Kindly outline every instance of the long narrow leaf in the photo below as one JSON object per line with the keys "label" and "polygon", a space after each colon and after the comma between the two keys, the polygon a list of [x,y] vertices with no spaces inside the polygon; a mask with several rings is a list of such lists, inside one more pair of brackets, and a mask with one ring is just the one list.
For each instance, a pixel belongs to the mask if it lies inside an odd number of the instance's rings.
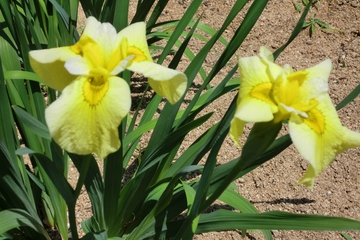
{"label": "long narrow leaf", "polygon": [[44,239],[46,239],[50,240],[50,238],[48,234],[41,224],[33,218],[33,217],[23,210],[19,209],[10,209],[8,210],[0,211],[0,235],[1,235],[12,229],[20,227],[29,227],[33,229],[42,235]]}
{"label": "long narrow leaf", "polygon": [[351,220],[346,218],[317,215],[296,214],[285,212],[275,211],[257,214],[232,212],[224,210],[218,210],[218,211],[208,214],[201,215],[199,224],[197,229],[197,233],[213,231],[241,229],[252,229],[285,230],[320,230],[343,231],[360,230],[360,221]]}
{"label": "long narrow leaf", "polygon": [[12,107],[17,116],[28,129],[39,136],[49,140],[51,139],[50,134],[47,127],[35,118],[25,111],[19,107],[18,106],[14,106]]}

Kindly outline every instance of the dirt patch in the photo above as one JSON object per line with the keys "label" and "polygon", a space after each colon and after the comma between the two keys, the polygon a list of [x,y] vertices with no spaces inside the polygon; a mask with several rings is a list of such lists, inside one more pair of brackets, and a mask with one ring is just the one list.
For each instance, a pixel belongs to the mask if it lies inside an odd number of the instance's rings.
{"label": "dirt patch", "polygon": [[[240,193],[254,204],[260,212],[275,210],[287,211],[295,213],[321,214],[335,216],[341,216],[360,220],[360,196],[359,192],[360,182],[360,148],[350,150],[338,156],[333,164],[326,169],[317,179],[313,190],[309,190],[303,186],[294,186],[307,169],[308,164],[299,154],[293,146],[281,153],[281,154],[236,182]],[[320,0],[307,16],[319,19],[338,31],[331,31],[321,30],[318,25],[310,38],[308,29],[303,31],[285,50],[276,61],[279,65],[290,64],[296,70],[305,69],[330,57],[333,64],[333,69],[329,81],[331,97],[335,106],[360,83],[360,0]],[[294,7],[294,2],[290,0],[270,1],[263,14],[245,41],[236,53],[239,57],[255,55],[263,44],[274,51],[286,42],[300,16]],[[235,1],[231,0],[221,1],[204,1],[198,14],[203,13],[202,22],[218,30]],[[345,239],[337,232],[286,231],[272,231],[274,239]],[[353,130],[360,132],[360,98],[359,97],[338,112],[343,125]],[[206,111],[216,111],[208,124],[192,132],[191,136],[186,140],[189,144],[203,131],[214,123],[220,120],[235,93],[223,97],[206,109]],[[162,14],[161,20],[168,20],[179,19],[190,4],[191,0],[170,0],[169,5]],[[219,164],[224,163],[239,155],[240,149],[236,148],[230,139],[226,139],[219,155]],[[241,232],[237,231],[208,233],[195,236],[195,239],[242,239]],[[78,222],[84,220],[91,215],[91,208],[84,192],[78,202]],[[223,36],[229,41],[234,33],[235,28],[241,23],[245,13],[240,13]],[[219,44],[208,57],[205,63],[205,71],[209,70],[217,59],[216,49],[223,47]],[[244,239],[264,239],[261,233],[250,231]],[[200,42],[192,41],[191,48],[198,51],[202,46]],[[75,181],[77,177],[74,168],[70,168],[70,181]],[[227,73],[226,68],[212,84],[217,84]],[[360,239],[360,233],[347,232],[354,239]],[[235,56],[229,63],[229,69],[236,64]],[[186,59],[181,63],[186,66]],[[190,99],[192,93],[187,93]]]}

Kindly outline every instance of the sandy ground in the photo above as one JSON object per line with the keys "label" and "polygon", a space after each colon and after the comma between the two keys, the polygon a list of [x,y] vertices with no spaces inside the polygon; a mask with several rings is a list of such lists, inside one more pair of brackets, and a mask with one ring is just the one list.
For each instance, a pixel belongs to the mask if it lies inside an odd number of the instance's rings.
{"label": "sandy ground", "polygon": [[[278,210],[299,213],[320,214],[347,217],[360,220],[360,196],[359,192],[360,182],[360,148],[350,150],[338,156],[332,165],[327,168],[317,179],[313,190],[308,190],[305,186],[294,186],[304,173],[308,165],[292,145],[278,156],[242,178],[236,181],[240,193],[254,204],[257,209],[261,212],[272,210]],[[290,64],[296,70],[305,69],[330,57],[333,64],[333,70],[329,79],[330,95],[335,106],[360,83],[360,0],[320,0],[307,16],[319,19],[338,31],[322,31],[317,25],[315,32],[309,37],[309,29],[304,30],[285,50],[276,61],[279,65]],[[290,0],[269,1],[263,14],[237,53],[239,57],[256,55],[260,46],[264,45],[274,51],[286,42],[300,16],[294,7],[294,2]],[[204,12],[202,22],[211,26],[215,29],[219,29],[226,15],[235,1],[231,0],[213,1],[203,2],[199,13]],[[337,232],[286,231],[272,231],[274,239],[345,239]],[[359,97],[338,112],[343,125],[353,130],[360,132],[360,98]],[[214,103],[205,111],[215,111],[214,115],[207,124],[193,132],[186,141],[190,143],[203,131],[221,118],[236,93],[231,93]],[[190,0],[170,0],[169,5],[163,13],[161,20],[179,19],[190,3]],[[224,163],[239,155],[239,150],[230,139],[226,139],[219,155],[219,164]],[[242,239],[240,231],[206,233],[195,236],[195,239]],[[78,222],[84,220],[91,215],[91,207],[85,193],[78,200]],[[240,24],[244,16],[242,11],[224,35],[227,40],[231,39],[235,28]],[[209,70],[218,57],[215,50],[209,56],[204,65],[205,70]],[[244,239],[265,239],[260,233],[249,232]],[[77,175],[76,169],[72,167],[70,171],[70,181],[76,181]],[[193,41],[190,47],[195,51],[202,47],[202,43]],[[360,239],[360,233],[352,232],[346,232],[354,239]],[[212,84],[217,84],[226,73],[226,68]],[[236,57],[229,62],[230,67],[236,65]],[[192,93],[188,92],[187,98],[191,98]],[[183,68],[188,63],[184,59]],[[142,143],[146,145],[146,137]]]}

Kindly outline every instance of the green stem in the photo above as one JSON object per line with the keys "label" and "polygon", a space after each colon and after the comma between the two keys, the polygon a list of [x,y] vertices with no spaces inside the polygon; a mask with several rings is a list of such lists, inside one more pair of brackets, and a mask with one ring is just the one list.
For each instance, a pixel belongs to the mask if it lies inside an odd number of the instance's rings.
{"label": "green stem", "polygon": [[77,240],[79,239],[77,231],[77,226],[75,210],[75,205],[73,206],[68,206],[69,217],[70,229],[72,237],[73,240]]}
{"label": "green stem", "polygon": [[76,220],[75,207],[76,201],[78,198],[80,194],[81,189],[84,183],[89,167],[90,163],[90,159],[85,157],[82,163],[81,168],[79,174],[79,178],[74,192],[75,204],[68,207],[70,208],[68,210],[69,214],[69,218],[70,228],[73,240],[77,240],[79,239],[77,231],[77,224]]}

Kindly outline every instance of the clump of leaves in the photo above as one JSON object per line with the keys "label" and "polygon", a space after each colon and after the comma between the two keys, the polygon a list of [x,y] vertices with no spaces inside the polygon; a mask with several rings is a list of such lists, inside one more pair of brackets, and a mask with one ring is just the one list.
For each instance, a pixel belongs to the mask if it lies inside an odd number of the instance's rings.
{"label": "clump of leaves", "polygon": [[311,38],[316,29],[316,25],[320,27],[320,29],[325,30],[335,31],[339,31],[339,30],[332,28],[326,23],[325,22],[320,20],[317,18],[315,13],[314,16],[309,18],[309,20],[305,22],[304,21],[303,29],[309,27],[309,34]]}

